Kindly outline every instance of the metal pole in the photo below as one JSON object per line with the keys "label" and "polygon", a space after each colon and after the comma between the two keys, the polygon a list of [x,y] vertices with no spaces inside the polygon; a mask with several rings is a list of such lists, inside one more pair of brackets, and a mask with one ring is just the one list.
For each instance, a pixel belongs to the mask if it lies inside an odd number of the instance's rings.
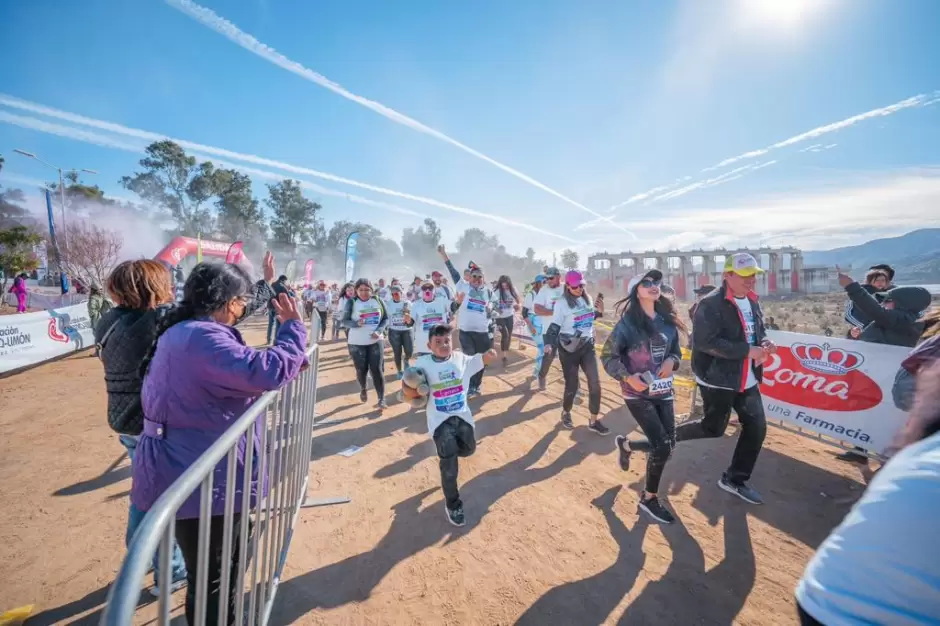
{"label": "metal pole", "polygon": [[66,222],[66,198],[63,177],[62,168],[58,168],[60,191],[62,205],[61,209],[62,217],[62,226],[65,248],[65,252],[68,259],[68,234]]}

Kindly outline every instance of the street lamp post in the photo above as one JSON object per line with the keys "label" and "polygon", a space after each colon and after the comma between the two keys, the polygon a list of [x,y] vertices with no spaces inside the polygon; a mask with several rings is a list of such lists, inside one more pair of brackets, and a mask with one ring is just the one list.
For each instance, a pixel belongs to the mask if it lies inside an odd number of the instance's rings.
{"label": "street lamp post", "polygon": [[[97,171],[83,168],[79,169],[74,168],[65,170],[43,160],[33,153],[18,149],[14,149],[14,152],[28,158],[33,159],[57,171],[58,173],[61,202],[63,240],[66,254],[68,254],[68,234],[66,222],[66,201],[63,172],[83,172],[91,174],[97,174]],[[59,269],[64,271],[64,267]]]}

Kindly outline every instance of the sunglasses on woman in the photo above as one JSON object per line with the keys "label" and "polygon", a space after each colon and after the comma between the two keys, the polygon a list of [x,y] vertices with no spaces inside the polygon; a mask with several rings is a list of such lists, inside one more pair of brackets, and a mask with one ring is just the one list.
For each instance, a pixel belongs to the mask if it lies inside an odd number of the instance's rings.
{"label": "sunglasses on woman", "polygon": [[645,288],[657,287],[661,287],[662,281],[660,280],[644,279],[638,284]]}

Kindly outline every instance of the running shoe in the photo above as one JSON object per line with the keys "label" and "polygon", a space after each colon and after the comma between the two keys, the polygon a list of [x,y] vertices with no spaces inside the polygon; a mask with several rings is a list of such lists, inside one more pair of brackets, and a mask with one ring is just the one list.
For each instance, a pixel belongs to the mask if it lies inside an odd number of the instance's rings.
{"label": "running shoe", "polygon": [[397,374],[397,380],[402,380],[403,378],[403,372],[399,371]]}
{"label": "running shoe", "polygon": [[470,388],[467,393],[468,398],[472,397],[476,397],[481,395],[481,390],[478,388]]}
{"label": "running shoe", "polygon": [[573,429],[574,426],[572,420],[571,415],[569,411],[563,411],[561,417],[561,421],[563,426],[568,429]]}
{"label": "running shoe", "polygon": [[367,402],[368,398],[368,393],[366,389],[362,389],[360,393],[360,402]]}
{"label": "running shoe", "polygon": [[380,399],[377,405],[378,410],[383,410],[388,408],[387,404],[384,398],[383,398],[381,399]]}
{"label": "running shoe", "polygon": [[728,480],[724,474],[718,482],[718,487],[728,492],[737,496],[746,502],[757,505],[763,504],[764,502],[760,494],[753,488],[745,483],[735,483]]}
{"label": "running shoe", "polygon": [[[183,578],[172,582],[170,586],[170,595],[184,588],[187,584],[187,579]],[[159,598],[160,594],[160,590],[156,584],[150,588],[150,593],[154,598]]]}
{"label": "running shoe", "polygon": [[627,445],[627,438],[623,435],[618,435],[615,439],[619,453],[619,464],[622,471],[628,471],[629,469],[631,456],[632,452]]}
{"label": "running shoe", "polygon": [[662,504],[654,494],[640,500],[639,507],[642,510],[655,520],[664,524],[673,524],[676,520],[675,516],[666,508]]}
{"label": "running shoe", "polygon": [[598,419],[591,422],[589,422],[588,428],[595,433],[602,436],[609,434],[610,430]]}
{"label": "running shoe", "polygon": [[448,508],[445,502],[445,511],[448,521],[453,525],[457,527],[461,527],[465,525],[465,515],[462,506],[459,506],[454,509]]}

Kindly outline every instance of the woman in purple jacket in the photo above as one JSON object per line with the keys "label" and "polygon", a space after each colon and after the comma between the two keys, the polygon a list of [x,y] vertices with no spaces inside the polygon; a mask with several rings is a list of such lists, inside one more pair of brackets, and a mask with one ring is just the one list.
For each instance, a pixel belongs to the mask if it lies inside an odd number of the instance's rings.
{"label": "woman in purple jacket", "polygon": [[[144,428],[135,453],[131,499],[135,506],[146,511],[263,393],[280,388],[298,375],[305,365],[306,331],[294,301],[284,293],[273,303],[280,325],[274,344],[265,351],[248,347],[233,325],[245,315],[252,285],[250,277],[237,265],[201,263],[194,268],[185,285],[183,301],[161,324],[153,347],[141,366],[144,378],[141,396],[144,412]],[[227,462],[223,460],[214,471],[208,573],[207,623],[216,623],[218,617]],[[177,513],[175,533],[188,570],[186,613],[190,625],[194,622],[198,545],[199,490],[191,495]],[[236,503],[242,502],[246,437],[239,440]],[[252,501],[259,496],[257,463],[247,487]],[[254,450],[246,453],[259,455],[261,421],[257,422]],[[233,571],[239,569],[237,541],[232,541]],[[233,539],[238,536],[241,516],[235,513]],[[233,575],[229,599],[235,599],[234,587],[237,576]],[[234,621],[234,605],[229,603],[229,623]]]}

